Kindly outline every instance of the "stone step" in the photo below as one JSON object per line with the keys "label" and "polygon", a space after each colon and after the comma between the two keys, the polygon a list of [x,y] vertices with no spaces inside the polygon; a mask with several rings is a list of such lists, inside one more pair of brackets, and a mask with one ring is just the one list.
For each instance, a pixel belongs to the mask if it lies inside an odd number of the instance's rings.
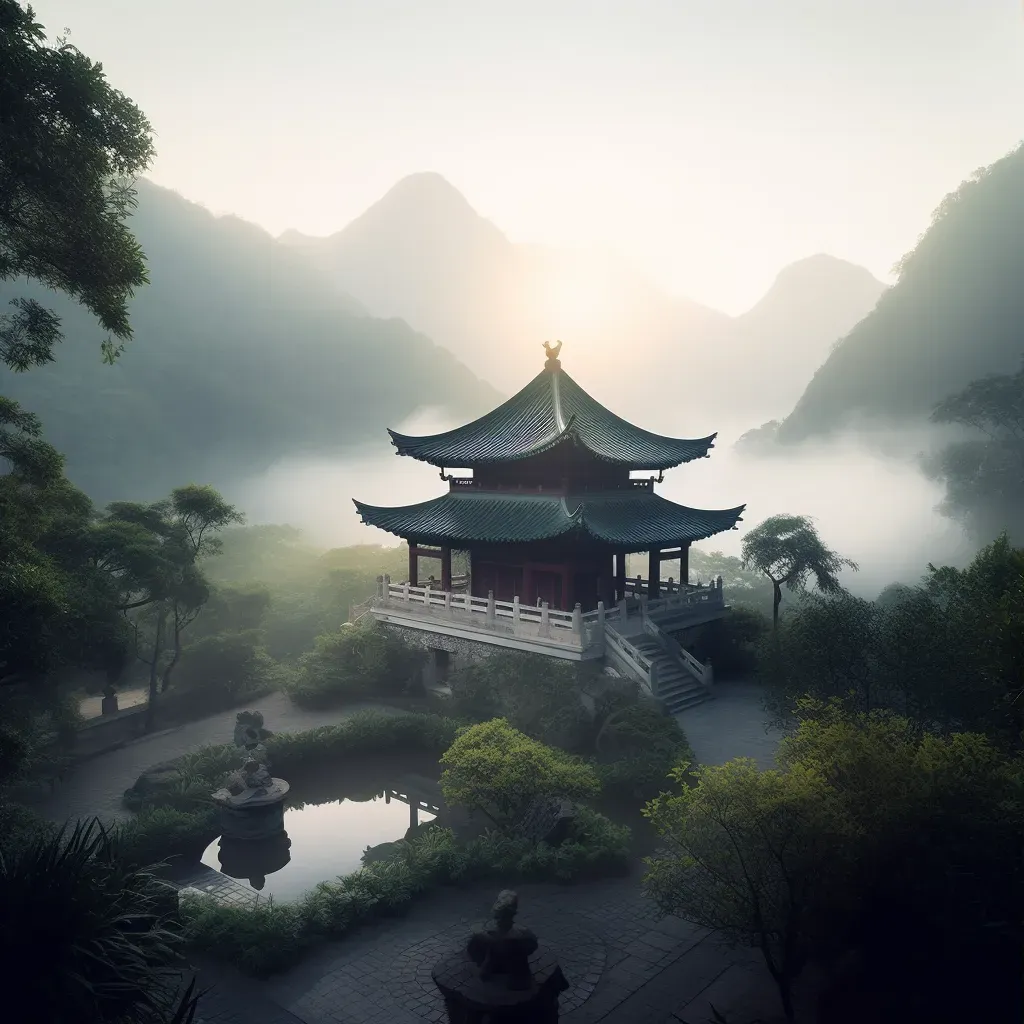
{"label": "stone step", "polygon": [[706,692],[699,694],[695,694],[691,696],[666,699],[662,698],[664,705],[671,714],[677,714],[684,711],[713,699],[711,695]]}

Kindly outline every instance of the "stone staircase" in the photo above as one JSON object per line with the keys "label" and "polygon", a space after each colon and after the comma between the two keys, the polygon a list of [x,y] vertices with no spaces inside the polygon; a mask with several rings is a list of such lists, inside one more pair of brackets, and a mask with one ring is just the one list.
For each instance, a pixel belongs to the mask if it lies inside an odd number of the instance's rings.
{"label": "stone staircase", "polygon": [[652,637],[640,636],[631,640],[634,647],[653,662],[657,669],[657,696],[671,713],[677,713],[713,698],[712,694],[688,669],[681,661],[671,656]]}

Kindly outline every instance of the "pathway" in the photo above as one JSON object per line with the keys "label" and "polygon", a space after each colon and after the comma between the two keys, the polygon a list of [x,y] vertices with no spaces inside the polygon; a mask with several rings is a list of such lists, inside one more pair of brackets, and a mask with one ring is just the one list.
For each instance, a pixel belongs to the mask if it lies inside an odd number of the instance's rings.
{"label": "pathway", "polygon": [[[32,802],[37,810],[51,820],[58,821],[95,816],[106,822],[126,819],[130,814],[122,805],[123,792],[134,784],[141,772],[155,764],[175,758],[205,745],[231,742],[238,708],[150,735],[77,764],[52,794],[40,795]],[[294,706],[283,693],[274,693],[255,702],[252,708],[263,713],[266,727],[275,733],[300,731],[324,725],[336,724],[360,710],[371,708],[387,713],[396,713],[394,708],[369,702],[325,710],[305,710]]]}
{"label": "pathway", "polygon": [[715,698],[680,712],[675,716],[686,735],[698,763],[708,765],[720,765],[735,757],[752,757],[762,769],[773,767],[780,734],[776,729],[765,730],[765,715],[761,703],[761,686],[754,681],[741,679],[719,683],[715,689]]}
{"label": "pathway", "polygon": [[[571,986],[560,1000],[565,1024],[702,1024],[711,1017],[710,1002],[731,1021],[770,1020],[778,1014],[774,990],[756,954],[723,948],[704,930],[670,917],[659,922],[635,877],[572,887],[532,884],[520,886],[521,920],[557,951]],[[199,987],[211,989],[201,1002],[198,1024],[437,1024],[444,1019],[442,1002],[430,978],[430,967],[486,919],[499,885],[435,891],[417,902],[406,916],[362,929],[345,941],[326,944],[293,970],[261,984],[220,966],[200,965]],[[39,809],[53,820],[95,815],[108,820],[125,817],[121,796],[144,769],[204,745],[231,740],[236,711],[230,711],[144,738],[83,763]],[[773,764],[777,735],[765,732],[757,686],[743,681],[720,684],[715,699],[678,715],[699,762],[716,765],[736,756],[753,756],[765,768]],[[359,708],[309,712],[293,707],[284,695],[276,694],[257,702],[269,728],[277,732],[297,731],[341,721]]]}

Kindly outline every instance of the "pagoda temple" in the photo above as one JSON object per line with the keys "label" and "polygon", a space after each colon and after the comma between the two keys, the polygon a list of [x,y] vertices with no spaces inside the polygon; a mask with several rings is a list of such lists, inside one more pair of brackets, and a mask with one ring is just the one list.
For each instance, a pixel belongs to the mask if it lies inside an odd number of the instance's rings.
{"label": "pagoda temple", "polygon": [[[489,413],[464,426],[438,434],[416,437],[389,431],[396,453],[437,466],[449,490],[438,498],[402,507],[383,507],[354,502],[362,521],[406,540],[409,547],[409,586],[419,588],[419,558],[437,558],[440,576],[430,582],[439,594],[453,592],[452,551],[468,552],[469,574],[456,588],[478,599],[583,613],[614,606],[640,590],[651,600],[664,593],[660,564],[669,559],[681,561],[680,585],[687,586],[689,545],[735,527],[745,506],[715,510],[698,509],[675,503],[655,493],[664,471],[710,454],[716,434],[693,440],[662,436],[633,425],[600,405],[561,368],[560,343],[545,345],[547,357],[542,371],[517,394]],[[647,581],[626,580],[626,555],[649,552]],[[641,479],[630,476],[637,472],[658,473]],[[455,477],[446,473],[452,469],[469,472]]]}

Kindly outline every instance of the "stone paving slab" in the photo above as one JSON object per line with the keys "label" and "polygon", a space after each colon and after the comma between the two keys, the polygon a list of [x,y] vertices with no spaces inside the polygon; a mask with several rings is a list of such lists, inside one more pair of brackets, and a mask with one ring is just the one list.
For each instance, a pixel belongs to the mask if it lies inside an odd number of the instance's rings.
{"label": "stone paving slab", "polygon": [[[543,944],[556,952],[571,988],[560,997],[561,1019],[570,1024],[590,1024],[664,1019],[671,1011],[688,1003],[734,964],[737,954],[711,942],[705,930],[674,919],[656,921],[653,908],[640,894],[634,878],[574,887],[530,884],[518,887],[521,909],[517,920],[534,930]],[[493,885],[438,892],[414,907],[407,916],[361,930],[350,939],[328,944],[290,972],[267,982],[267,995],[308,1024],[375,1024],[389,1020],[399,1024],[437,1024],[444,1019],[443,1002],[429,974],[434,965],[486,920],[497,889]]]}
{"label": "stone paving slab", "polygon": [[677,713],[675,717],[686,735],[698,764],[721,765],[736,757],[752,757],[762,769],[774,768],[776,752],[781,735],[777,730],[765,728],[766,716],[761,703],[762,688],[755,680],[737,679],[716,683],[715,698]]}

